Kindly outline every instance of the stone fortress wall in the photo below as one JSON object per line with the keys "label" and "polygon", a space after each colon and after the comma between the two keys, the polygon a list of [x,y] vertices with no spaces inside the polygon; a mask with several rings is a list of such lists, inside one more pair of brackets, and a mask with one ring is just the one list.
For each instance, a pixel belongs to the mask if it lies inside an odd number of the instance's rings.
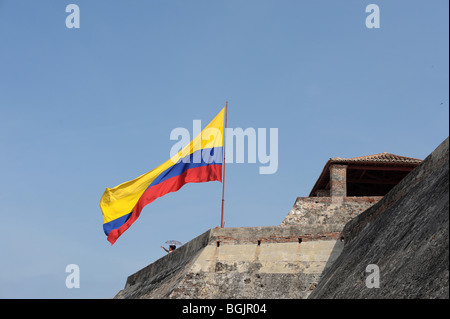
{"label": "stone fortress wall", "polygon": [[[448,138],[440,147],[384,197],[374,196],[348,197],[336,187],[322,197],[299,197],[280,226],[211,229],[127,278],[126,286],[114,298],[300,298],[371,297],[360,292],[371,290],[363,285],[364,265],[358,262],[363,256],[367,257],[366,250],[373,250],[375,258],[366,258],[363,263],[381,263],[383,272],[402,279],[402,269],[394,270],[401,260],[415,260],[415,256],[421,256],[417,269],[432,269],[433,274],[426,272],[428,280],[433,280],[432,275],[439,274],[439,278],[447,288],[437,289],[443,285],[437,282],[429,284],[423,276],[417,283],[409,279],[410,294],[415,289],[422,292],[413,296],[423,297],[448,295]],[[398,287],[391,292],[394,298],[396,292],[403,297],[409,296]],[[419,240],[425,246],[419,255]],[[338,176],[335,185],[342,187]],[[382,253],[388,247],[389,256]],[[432,295],[431,288],[439,292]],[[407,267],[411,267],[416,263],[412,261]],[[378,241],[376,247],[369,244]],[[436,246],[434,253],[427,254]],[[418,284],[426,286],[419,289]],[[384,295],[372,295],[379,298]],[[334,171],[342,174],[342,170]],[[419,235],[413,235],[417,230]]]}

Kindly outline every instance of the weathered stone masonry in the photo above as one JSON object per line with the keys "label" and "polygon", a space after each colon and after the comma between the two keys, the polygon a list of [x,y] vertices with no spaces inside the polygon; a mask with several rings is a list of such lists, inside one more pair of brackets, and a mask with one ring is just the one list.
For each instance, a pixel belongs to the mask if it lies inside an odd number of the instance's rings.
{"label": "weathered stone masonry", "polygon": [[236,228],[218,228],[210,230],[160,260],[167,259],[163,266],[161,262],[150,265],[128,278],[125,289],[118,293],[116,298],[306,298],[317,284],[321,274],[337,258],[343,247],[339,225],[331,225],[315,227],[299,226],[283,226]]}
{"label": "weathered stone masonry", "polygon": [[379,196],[372,196],[370,197],[341,197],[338,201],[330,197],[298,197],[292,209],[283,221],[281,225],[306,225],[339,224],[343,227],[347,222],[375,204],[383,197]]}

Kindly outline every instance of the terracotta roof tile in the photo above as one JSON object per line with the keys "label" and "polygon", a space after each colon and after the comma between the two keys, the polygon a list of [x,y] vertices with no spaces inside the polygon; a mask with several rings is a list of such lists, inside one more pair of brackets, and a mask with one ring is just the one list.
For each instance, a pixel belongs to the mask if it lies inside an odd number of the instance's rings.
{"label": "terracotta roof tile", "polygon": [[372,162],[395,163],[404,163],[419,164],[424,160],[408,157],[402,156],[385,152],[382,153],[365,156],[350,158],[341,158],[339,157],[330,159],[331,162],[347,163],[356,162]]}

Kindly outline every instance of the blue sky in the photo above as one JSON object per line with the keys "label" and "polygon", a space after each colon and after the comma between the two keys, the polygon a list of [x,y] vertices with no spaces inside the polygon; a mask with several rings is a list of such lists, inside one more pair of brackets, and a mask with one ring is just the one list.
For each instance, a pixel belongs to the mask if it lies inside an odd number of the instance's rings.
{"label": "blue sky", "polygon": [[[139,176],[166,161],[174,141],[169,140],[170,131],[178,126],[192,129],[192,121],[199,118],[205,126],[229,101],[228,125],[232,127],[279,128],[278,172],[271,175],[259,175],[259,164],[227,164],[225,227],[279,225],[291,208],[297,196],[307,196],[329,157],[351,157],[387,152],[423,159],[448,136],[449,128],[449,42],[449,2],[444,0],[422,1],[267,1],[196,1],[10,1],[0,0],[0,231],[0,298],[110,298],[123,288],[127,277],[166,254],[159,246],[171,238],[185,242],[220,224],[221,184],[217,182],[189,185],[148,205],[136,223],[112,246],[105,239],[99,202],[104,190]],[[80,268],[80,289],[66,289],[65,266],[76,263]],[[72,2],[80,7],[80,29],[67,29],[65,6]],[[380,29],[367,29],[365,6],[375,2],[380,8]]]}

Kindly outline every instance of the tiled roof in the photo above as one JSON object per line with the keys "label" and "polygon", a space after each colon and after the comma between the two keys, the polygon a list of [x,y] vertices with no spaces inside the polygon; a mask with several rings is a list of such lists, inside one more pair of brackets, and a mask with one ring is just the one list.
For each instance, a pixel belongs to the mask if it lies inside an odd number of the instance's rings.
{"label": "tiled roof", "polygon": [[404,163],[419,164],[424,160],[408,157],[402,156],[385,152],[382,153],[365,156],[350,158],[342,158],[338,157],[329,159],[333,163],[346,163],[365,162],[369,162],[392,163]]}
{"label": "tiled roof", "polygon": [[385,152],[382,153],[365,156],[350,158],[330,158],[327,162],[321,174],[313,187],[309,196],[315,196],[315,192],[326,184],[329,177],[329,168],[331,164],[342,164],[357,165],[380,166],[390,166],[401,167],[401,166],[414,168],[420,164],[423,160],[414,158],[397,155]]}

